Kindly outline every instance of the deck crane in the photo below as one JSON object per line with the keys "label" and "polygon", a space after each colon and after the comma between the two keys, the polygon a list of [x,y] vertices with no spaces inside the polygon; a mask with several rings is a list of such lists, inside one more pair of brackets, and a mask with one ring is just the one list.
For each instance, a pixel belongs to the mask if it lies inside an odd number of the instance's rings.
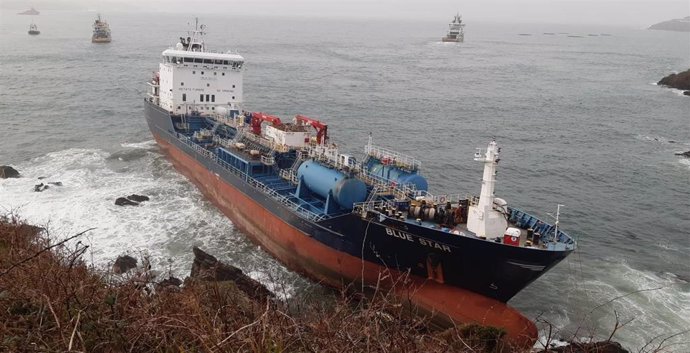
{"label": "deck crane", "polygon": [[317,130],[317,134],[316,138],[318,144],[327,143],[328,139],[327,130],[327,125],[317,120],[301,115],[296,115],[295,120],[298,125],[310,125]]}
{"label": "deck crane", "polygon": [[275,127],[282,125],[281,120],[277,117],[269,115],[259,112],[251,113],[251,124],[252,132],[257,135],[261,135],[261,126],[264,121],[269,122]]}

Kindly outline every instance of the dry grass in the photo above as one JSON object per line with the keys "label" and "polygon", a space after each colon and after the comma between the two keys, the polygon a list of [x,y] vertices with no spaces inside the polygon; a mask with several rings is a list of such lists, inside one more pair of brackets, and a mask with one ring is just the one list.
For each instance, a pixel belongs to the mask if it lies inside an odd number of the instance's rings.
{"label": "dry grass", "polygon": [[334,302],[301,300],[288,303],[269,300],[262,302],[251,299],[231,282],[210,282],[188,279],[183,287],[162,287],[152,291],[152,283],[142,283],[141,278],[112,281],[113,275],[91,269],[82,259],[87,247],[78,242],[78,237],[67,242],[55,242],[39,228],[29,226],[11,217],[0,218],[0,352],[431,352],[496,352],[501,350],[498,343],[503,331],[475,326],[456,327],[442,332],[430,330],[425,319],[410,319],[406,308],[385,292],[366,297],[343,294]]}

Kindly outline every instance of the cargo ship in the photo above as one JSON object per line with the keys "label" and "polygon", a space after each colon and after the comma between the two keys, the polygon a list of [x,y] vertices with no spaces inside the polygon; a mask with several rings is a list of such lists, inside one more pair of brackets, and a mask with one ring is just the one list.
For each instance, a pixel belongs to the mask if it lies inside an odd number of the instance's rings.
{"label": "cargo ship", "polygon": [[111,43],[111,33],[108,22],[102,19],[99,13],[96,19],[93,24],[92,43]]}
{"label": "cargo ship", "polygon": [[464,27],[465,25],[462,21],[461,14],[457,13],[450,24],[449,23],[449,28],[446,36],[442,38],[442,42],[464,42]]}
{"label": "cargo ship", "polygon": [[298,114],[289,121],[266,113],[245,111],[242,106],[244,57],[234,52],[208,51],[203,40],[206,28],[196,25],[175,46],[162,51],[162,61],[148,82],[148,92],[144,100],[146,121],[163,154],[167,156],[175,168],[190,180],[248,237],[288,267],[322,283],[335,287],[355,283],[365,286],[388,285],[382,278],[406,278],[402,285],[389,287],[420,314],[429,315],[437,324],[476,323],[504,328],[512,345],[531,346],[537,338],[536,325],[505,303],[520,291],[574,251],[577,243],[557,226],[511,206],[494,194],[500,149],[495,141],[489,141],[487,149],[475,151],[474,157],[484,168],[480,195],[466,197],[456,193],[432,194],[421,171],[421,162],[411,156],[376,145],[371,135],[361,157],[342,152],[332,140],[326,122]]}

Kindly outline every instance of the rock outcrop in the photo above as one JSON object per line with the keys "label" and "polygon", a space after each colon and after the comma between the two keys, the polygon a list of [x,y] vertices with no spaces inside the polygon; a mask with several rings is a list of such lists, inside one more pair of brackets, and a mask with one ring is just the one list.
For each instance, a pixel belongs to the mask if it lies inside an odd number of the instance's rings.
{"label": "rock outcrop", "polygon": [[147,196],[135,194],[134,194],[127,196],[127,200],[128,199],[132,201],[140,203],[144,201],[148,201],[151,199]]}
{"label": "rock outcrop", "polygon": [[3,165],[1,166],[0,167],[0,179],[11,178],[19,178],[20,176],[19,172],[17,170],[10,166]]}
{"label": "rock outcrop", "polygon": [[690,69],[683,72],[676,74],[671,74],[661,79],[657,84],[681,90],[684,90],[684,95],[690,96]]}
{"label": "rock outcrop", "polygon": [[125,273],[130,270],[137,267],[137,259],[131,256],[127,255],[123,255],[118,257],[112,267],[112,271],[117,274],[121,274]]}
{"label": "rock outcrop", "polygon": [[145,201],[149,201],[151,199],[147,196],[135,194],[133,194],[126,197],[119,197],[115,200],[115,204],[119,206],[136,206]]}
{"label": "rock outcrop", "polygon": [[597,342],[582,343],[572,342],[568,345],[559,347],[551,348],[547,351],[543,350],[537,353],[594,353],[592,352],[601,353],[629,353],[629,351],[623,348],[618,342],[608,341],[603,341]]}
{"label": "rock outcrop", "polygon": [[49,188],[49,185],[42,183],[35,185],[33,191],[36,192],[41,192]]}
{"label": "rock outcrop", "polygon": [[689,158],[690,158],[690,151],[686,151],[688,152],[679,152],[675,153],[675,155],[684,157]]}
{"label": "rock outcrop", "polygon": [[193,247],[194,259],[190,276],[191,278],[212,281],[230,281],[234,282],[238,289],[245,293],[251,298],[257,299],[264,302],[267,299],[274,298],[274,294],[259,282],[246,275],[239,269],[233,266],[225,264],[219,261],[213,256],[203,251],[197,247]]}
{"label": "rock outcrop", "polygon": [[138,206],[139,204],[139,203],[132,201],[124,197],[120,197],[115,200],[115,204],[119,206]]}

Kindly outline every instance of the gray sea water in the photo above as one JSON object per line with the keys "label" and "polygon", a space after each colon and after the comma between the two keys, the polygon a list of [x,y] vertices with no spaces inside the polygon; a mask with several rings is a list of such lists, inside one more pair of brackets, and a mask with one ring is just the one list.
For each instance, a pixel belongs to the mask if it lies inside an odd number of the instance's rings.
{"label": "gray sea water", "polygon": [[[579,240],[579,250],[509,302],[528,316],[553,323],[562,336],[607,338],[614,326],[616,312],[626,324],[614,337],[634,352],[675,333],[666,351],[689,352],[690,343],[690,160],[675,156],[673,152],[690,150],[690,97],[653,84],[666,74],[690,68],[690,34],[617,27],[473,23],[468,17],[465,44],[439,43],[447,24],[418,21],[375,21],[259,18],[215,15],[202,18],[208,29],[207,44],[216,50],[234,49],[245,57],[245,108],[289,118],[298,113],[328,121],[331,135],[343,150],[360,153],[370,132],[377,143],[421,158],[432,192],[479,193],[482,167],[471,160],[475,149],[495,138],[503,149],[497,194],[513,205],[546,218],[562,203],[561,227]],[[113,42],[104,46],[89,43],[94,12],[44,12],[33,18],[42,33],[34,38],[26,35],[31,18],[6,12],[0,14],[0,163],[16,166],[24,178],[0,181],[0,212],[15,211],[33,223],[48,225],[53,235],[64,236],[95,226],[85,240],[91,244],[91,262],[104,268],[120,253],[150,254],[156,267],[183,276],[190,270],[192,244],[203,247],[289,297],[320,289],[288,270],[253,245],[159,154],[146,127],[142,107],[146,81],[157,67],[160,53],[184,33],[192,17],[166,14],[104,14],[112,28]],[[132,193],[148,194],[153,199],[137,209],[115,207],[114,198]],[[39,177],[64,183],[40,193],[31,192]]]}

